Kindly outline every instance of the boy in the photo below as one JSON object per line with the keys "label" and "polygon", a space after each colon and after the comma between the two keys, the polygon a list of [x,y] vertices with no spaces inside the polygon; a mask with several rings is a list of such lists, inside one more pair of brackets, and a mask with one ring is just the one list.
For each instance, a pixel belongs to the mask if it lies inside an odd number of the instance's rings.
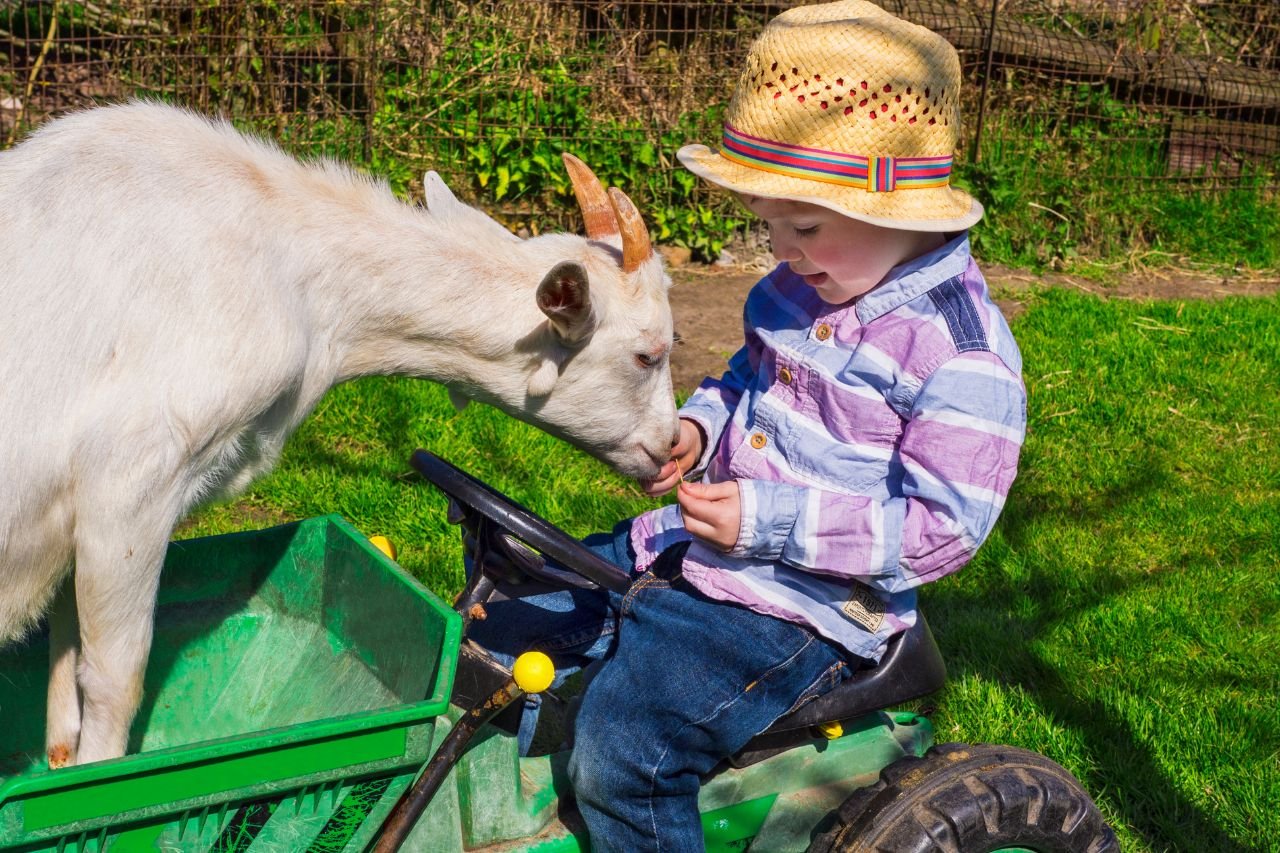
{"label": "boy", "polygon": [[745,308],[746,341],[720,380],[707,379],[684,407],[672,461],[644,488],[655,497],[677,487],[677,502],[587,540],[602,556],[638,573],[627,595],[564,593],[518,603],[532,619],[494,613],[472,636],[492,648],[539,648],[570,665],[601,659],[581,699],[570,771],[594,850],[690,850],[702,847],[697,801],[700,778],[774,720],[879,659],[888,638],[915,623],[916,588],[963,566],[992,529],[1014,476],[1025,427],[1025,396],[1017,347],[970,256],[966,230],[982,217],[980,204],[947,184],[958,135],[959,58],[944,39],[859,0],[793,8],[770,22],[752,47],[727,114],[721,149],[687,145],[677,155],[691,171],[736,195],[768,224],[778,267],[751,290]]}

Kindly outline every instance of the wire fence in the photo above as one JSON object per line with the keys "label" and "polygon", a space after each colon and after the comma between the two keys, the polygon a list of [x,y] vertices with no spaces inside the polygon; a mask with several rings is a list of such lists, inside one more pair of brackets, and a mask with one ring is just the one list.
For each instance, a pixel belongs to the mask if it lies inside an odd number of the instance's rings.
{"label": "wire fence", "polygon": [[[675,208],[704,190],[673,165],[675,148],[688,141],[713,142],[746,46],[768,19],[796,3],[710,0],[282,0],[267,2],[0,0],[0,147],[15,143],[32,127],[66,110],[142,94],[217,113],[277,138],[293,152],[328,154],[358,161],[412,197],[424,169],[437,169],[460,194],[528,228],[562,217],[569,191],[558,165],[558,151],[569,148],[666,218],[657,227],[678,230]],[[1220,192],[1245,186],[1270,194],[1280,186],[1280,3],[1264,0],[883,0],[886,9],[938,31],[959,49],[966,74],[962,166],[978,189],[1055,169],[1069,181],[1096,181],[1131,193]]]}

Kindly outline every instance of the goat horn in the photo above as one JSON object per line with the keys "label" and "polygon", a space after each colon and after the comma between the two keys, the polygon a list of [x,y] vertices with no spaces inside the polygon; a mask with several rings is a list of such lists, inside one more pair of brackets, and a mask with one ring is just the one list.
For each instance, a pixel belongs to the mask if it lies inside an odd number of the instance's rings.
{"label": "goat horn", "polygon": [[623,247],[623,261],[622,268],[624,272],[632,272],[639,268],[652,254],[652,247],[649,233],[641,215],[627,195],[617,188],[609,188],[608,196],[619,224]]}
{"label": "goat horn", "polygon": [[599,179],[585,163],[573,155],[565,152],[562,157],[584,219],[588,239],[598,239],[614,235],[619,233],[619,225],[612,206]]}

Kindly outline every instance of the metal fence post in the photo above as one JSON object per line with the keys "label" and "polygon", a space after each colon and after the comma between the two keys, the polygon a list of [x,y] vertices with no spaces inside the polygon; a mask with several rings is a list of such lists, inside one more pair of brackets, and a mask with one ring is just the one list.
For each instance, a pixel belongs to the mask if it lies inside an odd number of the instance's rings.
{"label": "metal fence post", "polygon": [[974,164],[978,163],[980,158],[980,144],[987,101],[987,94],[993,61],[993,45],[999,0],[991,0],[991,12],[984,45],[985,60],[978,111],[969,160]]}
{"label": "metal fence post", "polygon": [[374,120],[377,109],[377,97],[381,83],[381,69],[379,45],[381,28],[381,0],[373,0],[369,26],[369,53],[365,73],[366,109],[364,118],[363,151],[363,162],[370,163],[373,147]]}

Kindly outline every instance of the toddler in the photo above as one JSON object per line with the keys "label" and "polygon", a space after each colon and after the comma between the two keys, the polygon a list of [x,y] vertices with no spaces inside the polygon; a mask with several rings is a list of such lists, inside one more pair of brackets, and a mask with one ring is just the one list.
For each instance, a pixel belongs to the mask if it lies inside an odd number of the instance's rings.
{"label": "toddler", "polygon": [[513,601],[474,628],[473,638],[502,653],[540,648],[568,668],[596,662],[580,703],[570,773],[594,851],[693,850],[703,846],[697,801],[700,778],[781,716],[830,689],[858,668],[875,665],[891,636],[915,624],[917,587],[963,567],[991,531],[1014,477],[1025,428],[1025,396],[1018,348],[970,255],[967,232],[983,215],[979,202],[949,184],[959,127],[960,66],[955,51],[943,38],[859,0],[792,8],[771,21],[751,48],[727,114],[720,147],[686,146],[677,154],[685,167],[736,196],[768,225],[777,267],[749,292],[744,311],[745,341],[720,379],[706,379],[681,410],[680,433],[670,461],[645,489],[655,497],[677,488],[677,501],[585,540],[597,553],[635,573],[627,595],[578,590]]}

